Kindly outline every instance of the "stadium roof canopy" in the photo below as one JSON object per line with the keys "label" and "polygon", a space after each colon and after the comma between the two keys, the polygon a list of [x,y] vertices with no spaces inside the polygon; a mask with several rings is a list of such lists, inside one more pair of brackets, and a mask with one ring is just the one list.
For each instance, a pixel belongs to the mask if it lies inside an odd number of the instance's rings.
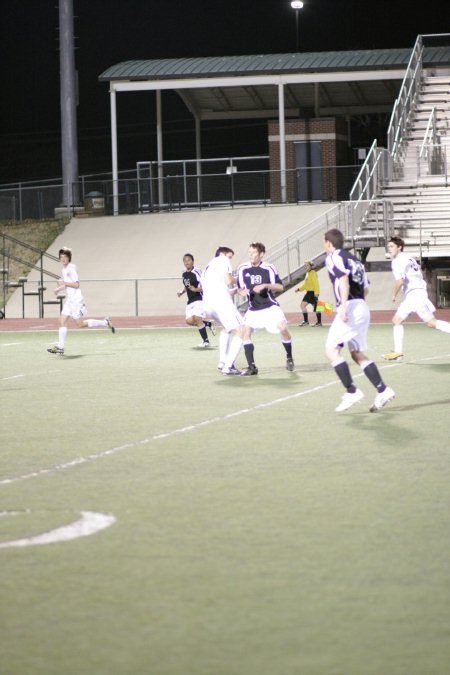
{"label": "stadium roof canopy", "polygon": [[[143,60],[126,61],[110,67],[99,76],[99,81],[110,83],[113,162],[113,174],[117,174],[117,143],[116,94],[124,92],[156,91],[157,135],[162,140],[161,92],[168,89],[177,92],[194,117],[196,124],[197,156],[200,157],[200,122],[206,120],[278,118],[280,125],[280,144],[284,133],[284,120],[289,117],[313,116],[317,117],[343,116],[349,119],[354,116],[390,112],[399,93],[412,53],[412,48],[324,52]],[[423,66],[428,69],[450,67],[450,46],[424,47]],[[162,142],[158,142],[158,162],[162,161]]]}
{"label": "stadium roof canopy", "polygon": [[[389,49],[235,56],[124,61],[109,68],[98,77],[100,81],[110,83],[111,92],[174,90],[179,94],[193,114],[201,120],[277,116],[279,111],[277,89],[280,84],[284,85],[285,116],[298,116],[300,110],[312,109],[317,116],[366,114],[390,111],[400,88],[411,54],[411,48]],[[425,47],[423,63],[426,68],[450,65],[450,47]]]}

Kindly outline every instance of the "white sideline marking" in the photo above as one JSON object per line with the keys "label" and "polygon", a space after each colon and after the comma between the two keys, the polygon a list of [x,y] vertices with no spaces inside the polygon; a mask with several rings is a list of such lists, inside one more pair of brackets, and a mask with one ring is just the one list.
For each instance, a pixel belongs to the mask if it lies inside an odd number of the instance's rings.
{"label": "white sideline marking", "polygon": [[18,375],[9,376],[0,378],[2,380],[0,381],[5,381],[25,377],[25,374],[16,374]]}
{"label": "white sideline marking", "polygon": [[[188,432],[216,423],[286,402],[340,384],[339,380],[337,379],[322,385],[319,385],[310,389],[262,403],[221,416],[217,416],[200,422],[167,432],[161,433],[148,438],[114,447],[101,452],[83,457],[79,457],[67,462],[26,474],[0,480],[0,486],[16,483],[25,480],[62,471],[109,456],[128,449],[132,449],[162,439],[168,438]],[[450,357],[450,353],[425,358],[409,362],[412,363]],[[390,362],[383,366],[379,366],[379,370],[401,367],[405,363],[401,362],[394,363]],[[362,372],[354,376],[355,380],[364,376]]]}
{"label": "white sideline marking", "polygon": [[[23,547],[68,541],[81,537],[89,536],[112,525],[117,519],[111,514],[105,514],[87,511],[81,511],[82,518],[68,525],[57,528],[49,532],[26,538],[8,541],[0,543],[0,549],[18,547]],[[4,511],[1,515],[17,515],[17,512],[6,513]]]}
{"label": "white sideline marking", "polygon": [[14,343],[2,343],[1,346],[3,347],[18,346],[23,344],[25,344],[21,342],[18,342]]}
{"label": "white sideline marking", "polygon": [[6,485],[33,478],[61,471],[106,457],[127,449],[132,449],[162,439],[168,438],[191,431],[219,422],[227,420],[262,409],[266,408],[310,394],[324,389],[331,386],[335,386],[339,382],[333,380],[332,382],[299,392],[248,408],[245,408],[225,415],[207,419],[191,425],[163,433],[157,434],[151,437],[117,446],[95,454],[89,455],[85,457],[79,457],[64,463],[12,478],[7,478],[0,480],[0,485]]}

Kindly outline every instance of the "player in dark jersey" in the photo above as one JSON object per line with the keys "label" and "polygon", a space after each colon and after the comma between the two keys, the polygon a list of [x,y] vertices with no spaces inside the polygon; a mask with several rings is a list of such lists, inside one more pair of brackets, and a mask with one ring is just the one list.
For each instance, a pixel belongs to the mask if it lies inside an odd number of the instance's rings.
{"label": "player in dark jersey", "polygon": [[205,320],[205,314],[203,306],[202,291],[200,282],[201,276],[201,271],[194,266],[194,258],[191,253],[186,253],[183,257],[183,263],[185,266],[185,270],[182,274],[183,289],[177,292],[178,298],[187,293],[187,301],[185,314],[186,318],[186,323],[190,326],[195,326],[198,328],[202,341],[198,346],[202,348],[208,348],[210,344],[206,329],[208,326],[214,336],[216,333],[214,322]]}
{"label": "player in dark jersey", "polygon": [[341,355],[341,349],[346,342],[352,358],[360,367],[377,391],[374,402],[370,408],[371,413],[378,410],[395,397],[395,392],[384,383],[376,365],[363,351],[367,349],[367,335],[370,319],[370,311],[365,299],[368,292],[368,283],[363,263],[353,255],[343,249],[344,239],[342,232],[337,229],[332,229],[324,234],[324,247],[327,254],[326,266],[336,299],[336,315],[329,330],[326,343],[326,355],[346,390],[341,402],[336,408],[336,412],[342,412],[363,399],[364,395],[354,384],[348,364]]}
{"label": "player in dark jersey", "polygon": [[252,332],[258,329],[264,329],[271,333],[281,334],[282,343],[286,353],[286,368],[290,371],[294,371],[294,364],[292,356],[292,343],[291,336],[287,328],[286,318],[274,296],[274,292],[283,292],[283,286],[276,269],[272,264],[264,262],[265,246],[260,242],[252,242],[249,247],[249,262],[245,263],[238,268],[237,279],[240,294],[248,297],[248,309],[244,317],[244,350],[248,365],[248,368],[242,371],[241,376],[255,375],[259,372],[254,361],[254,346],[251,339]]}

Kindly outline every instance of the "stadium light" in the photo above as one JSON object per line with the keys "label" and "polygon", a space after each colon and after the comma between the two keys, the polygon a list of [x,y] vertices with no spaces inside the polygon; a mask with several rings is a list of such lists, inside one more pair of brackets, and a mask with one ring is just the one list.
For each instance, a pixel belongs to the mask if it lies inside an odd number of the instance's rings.
{"label": "stadium light", "polygon": [[295,10],[296,26],[296,50],[298,53],[299,49],[299,10],[303,8],[304,4],[301,0],[292,0],[291,5],[291,7]]}

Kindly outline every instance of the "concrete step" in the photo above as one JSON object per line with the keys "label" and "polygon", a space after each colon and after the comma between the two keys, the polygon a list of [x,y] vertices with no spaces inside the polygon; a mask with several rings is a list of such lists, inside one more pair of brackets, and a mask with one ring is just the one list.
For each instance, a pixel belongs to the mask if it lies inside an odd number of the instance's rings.
{"label": "concrete step", "polygon": [[410,190],[396,190],[393,188],[383,190],[383,197],[394,204],[403,205],[423,205],[427,207],[431,207],[448,208],[450,205],[450,195],[444,191],[449,189],[447,188],[442,188],[442,192],[435,191],[429,194],[420,192],[414,193]]}

